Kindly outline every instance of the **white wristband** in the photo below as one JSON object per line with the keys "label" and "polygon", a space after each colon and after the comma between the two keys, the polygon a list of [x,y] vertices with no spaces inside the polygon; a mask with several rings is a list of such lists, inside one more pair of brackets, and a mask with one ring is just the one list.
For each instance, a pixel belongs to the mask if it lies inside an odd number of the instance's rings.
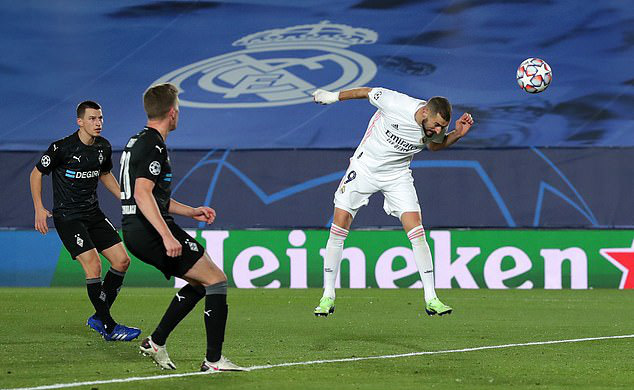
{"label": "white wristband", "polygon": [[325,90],[319,89],[317,89],[313,94],[314,100],[316,103],[323,104],[331,104],[336,102],[339,101],[339,92],[330,92]]}

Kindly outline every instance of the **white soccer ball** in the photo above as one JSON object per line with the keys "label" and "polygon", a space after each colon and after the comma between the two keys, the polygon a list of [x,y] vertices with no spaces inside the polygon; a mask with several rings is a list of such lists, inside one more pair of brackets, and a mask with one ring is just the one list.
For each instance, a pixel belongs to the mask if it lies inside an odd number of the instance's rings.
{"label": "white soccer ball", "polygon": [[552,80],[552,72],[551,68],[544,60],[537,58],[528,58],[521,63],[517,71],[516,78],[519,86],[525,91],[529,93],[538,93],[544,91],[550,84]]}

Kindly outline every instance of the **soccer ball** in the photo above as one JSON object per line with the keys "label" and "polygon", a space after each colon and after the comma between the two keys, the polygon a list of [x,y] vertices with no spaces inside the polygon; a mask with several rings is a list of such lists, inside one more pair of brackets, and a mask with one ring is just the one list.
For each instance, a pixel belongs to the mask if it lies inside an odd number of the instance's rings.
{"label": "soccer ball", "polygon": [[544,60],[537,58],[528,58],[521,63],[517,71],[516,79],[521,89],[529,93],[538,93],[544,91],[550,84],[552,80],[552,71],[549,65]]}

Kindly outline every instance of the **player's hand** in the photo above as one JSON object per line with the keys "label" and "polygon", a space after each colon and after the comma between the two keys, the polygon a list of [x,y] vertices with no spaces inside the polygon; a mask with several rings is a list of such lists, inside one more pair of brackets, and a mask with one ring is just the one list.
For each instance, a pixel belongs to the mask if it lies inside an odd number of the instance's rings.
{"label": "player's hand", "polygon": [[172,257],[177,257],[181,255],[182,253],[182,246],[179,241],[175,239],[176,238],[172,235],[168,236],[170,237],[163,238],[163,244],[166,250],[166,252],[167,256]]}
{"label": "player's hand", "polygon": [[322,89],[318,89],[313,92],[313,99],[315,103],[321,104],[325,105],[334,103],[339,101],[339,92],[330,92]]}
{"label": "player's hand", "polygon": [[35,211],[35,229],[41,233],[42,234],[46,234],[48,231],[47,218],[52,216],[50,212],[46,209],[42,208]]}
{"label": "player's hand", "polygon": [[215,210],[209,207],[202,206],[200,207],[194,208],[192,218],[198,221],[205,222],[208,224],[210,224],[214,222],[216,215]]}
{"label": "player's hand", "polygon": [[462,137],[467,134],[471,127],[474,123],[474,121],[472,117],[469,113],[465,113],[457,120],[456,125],[456,132],[459,137]]}

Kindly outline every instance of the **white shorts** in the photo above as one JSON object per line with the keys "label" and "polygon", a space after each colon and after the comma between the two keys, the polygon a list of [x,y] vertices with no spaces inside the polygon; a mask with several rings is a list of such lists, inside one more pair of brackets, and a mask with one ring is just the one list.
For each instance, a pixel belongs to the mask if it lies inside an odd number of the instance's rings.
{"label": "white shorts", "polygon": [[400,219],[403,212],[421,212],[412,175],[410,170],[403,170],[402,174],[385,178],[380,175],[373,175],[367,167],[355,159],[351,159],[351,162],[335,193],[334,202],[335,207],[347,211],[354,217],[360,208],[368,204],[371,195],[379,191],[384,195],[384,209],[386,213]]}

